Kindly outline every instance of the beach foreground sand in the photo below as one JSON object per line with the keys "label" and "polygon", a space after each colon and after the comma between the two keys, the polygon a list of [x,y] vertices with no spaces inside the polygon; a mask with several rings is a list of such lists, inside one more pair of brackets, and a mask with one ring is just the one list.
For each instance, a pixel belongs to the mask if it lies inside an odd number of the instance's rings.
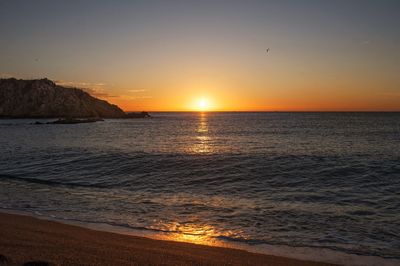
{"label": "beach foreground sand", "polygon": [[235,249],[224,248],[170,241],[164,241],[93,230],[57,222],[44,220],[22,215],[0,213],[0,264],[13,265],[19,265],[31,261],[44,261],[56,265],[329,265],[321,263],[302,261],[280,257],[257,254]]}

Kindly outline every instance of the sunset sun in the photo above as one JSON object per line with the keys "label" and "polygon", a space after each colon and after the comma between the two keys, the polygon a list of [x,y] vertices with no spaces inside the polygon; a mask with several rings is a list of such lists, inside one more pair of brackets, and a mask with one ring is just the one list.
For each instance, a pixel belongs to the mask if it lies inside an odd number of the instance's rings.
{"label": "sunset sun", "polygon": [[209,111],[210,109],[210,104],[209,100],[205,98],[202,98],[197,101],[197,103],[196,110],[201,111]]}

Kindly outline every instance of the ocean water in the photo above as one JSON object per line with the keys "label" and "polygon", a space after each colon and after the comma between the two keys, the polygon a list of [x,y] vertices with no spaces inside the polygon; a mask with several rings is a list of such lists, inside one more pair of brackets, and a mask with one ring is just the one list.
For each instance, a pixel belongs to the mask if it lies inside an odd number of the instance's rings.
{"label": "ocean water", "polygon": [[264,245],[327,250],[342,253],[376,257],[395,263],[400,261],[400,113],[154,113],[152,119],[119,120],[112,119],[90,124],[62,125],[31,125],[35,120],[0,120],[0,209],[15,210],[42,216],[88,223],[97,223],[144,231],[175,240],[207,244],[236,243],[257,247]]}

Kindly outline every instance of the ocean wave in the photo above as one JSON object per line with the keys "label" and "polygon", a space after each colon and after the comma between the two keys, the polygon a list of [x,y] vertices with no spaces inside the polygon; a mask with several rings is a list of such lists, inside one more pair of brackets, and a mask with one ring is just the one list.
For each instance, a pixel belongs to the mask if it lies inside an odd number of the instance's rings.
{"label": "ocean wave", "polygon": [[400,204],[399,190],[400,120],[398,115],[356,114],[227,114],[199,116],[192,114],[159,114],[157,119],[144,121],[111,120],[85,127],[34,127],[23,124],[3,128],[0,132],[0,207],[40,213],[44,215],[89,222],[97,221],[103,223],[170,234],[191,234],[250,245],[274,244],[307,247],[325,247],[354,254],[374,255],[386,258],[399,258],[400,226],[398,215]]}

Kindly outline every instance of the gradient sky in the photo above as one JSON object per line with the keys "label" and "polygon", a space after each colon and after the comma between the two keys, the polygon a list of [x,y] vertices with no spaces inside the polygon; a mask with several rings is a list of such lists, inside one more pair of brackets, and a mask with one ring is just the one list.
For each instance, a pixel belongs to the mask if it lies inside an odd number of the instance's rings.
{"label": "gradient sky", "polygon": [[184,111],[196,109],[196,102],[203,98],[207,101],[211,110],[249,111],[254,110],[298,110],[302,111],[319,110],[400,110],[400,0],[370,0],[261,1],[251,0],[233,1],[204,0],[88,1],[0,0],[0,73],[1,77],[34,78],[47,77],[65,85],[89,88],[92,93],[120,106],[127,111],[146,110]]}

